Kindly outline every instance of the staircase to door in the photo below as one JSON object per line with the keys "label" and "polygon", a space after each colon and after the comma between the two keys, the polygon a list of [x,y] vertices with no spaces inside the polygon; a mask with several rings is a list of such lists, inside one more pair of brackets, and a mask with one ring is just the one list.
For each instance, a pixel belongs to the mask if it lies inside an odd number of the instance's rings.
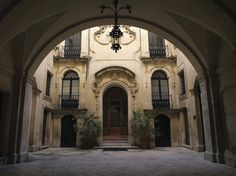
{"label": "staircase to door", "polygon": [[126,136],[119,135],[121,136],[104,136],[103,139],[103,144],[104,148],[106,145],[107,147],[112,146],[118,146],[116,147],[121,146],[129,146],[128,142],[128,138],[127,134]]}
{"label": "staircase to door", "polygon": [[121,148],[128,148],[132,147],[128,144],[128,101],[126,92],[121,88],[119,87],[112,87],[108,89],[104,92],[103,99],[103,143],[101,147],[104,148],[112,148],[116,149]]}

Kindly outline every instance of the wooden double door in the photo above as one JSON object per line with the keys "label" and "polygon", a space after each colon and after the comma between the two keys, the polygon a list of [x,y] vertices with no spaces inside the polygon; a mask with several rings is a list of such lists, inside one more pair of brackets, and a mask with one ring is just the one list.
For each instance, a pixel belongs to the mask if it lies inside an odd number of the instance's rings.
{"label": "wooden double door", "polygon": [[108,89],[104,92],[103,99],[103,135],[106,136],[117,136],[128,135],[128,101],[126,92],[121,88],[119,87],[112,87]]}

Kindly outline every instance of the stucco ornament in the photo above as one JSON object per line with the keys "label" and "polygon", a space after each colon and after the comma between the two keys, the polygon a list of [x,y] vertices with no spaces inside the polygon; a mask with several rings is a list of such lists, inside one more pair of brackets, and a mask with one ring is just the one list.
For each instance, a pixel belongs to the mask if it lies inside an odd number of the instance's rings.
{"label": "stucco ornament", "polygon": [[137,81],[136,83],[135,75],[133,72],[123,67],[115,66],[111,67],[108,67],[103,69],[99,71],[95,74],[95,81],[92,86],[92,89],[95,94],[95,97],[98,98],[102,88],[108,84],[111,83],[110,85],[112,85],[113,82],[114,84],[115,85],[119,84],[121,85],[125,85],[129,88],[130,92],[132,95],[132,97],[135,97],[135,94],[138,90]]}
{"label": "stucco ornament", "polygon": [[[94,33],[94,40],[98,43],[102,45],[107,45],[111,43],[111,38],[109,34],[113,27],[113,25],[102,25],[104,26],[99,26],[99,30]],[[136,38],[136,33],[130,29],[130,26],[126,25],[121,25],[120,28],[123,33],[123,36],[121,38],[121,42],[120,44],[124,45],[128,45],[133,42]]]}
{"label": "stucco ornament", "polygon": [[100,87],[99,87],[97,82],[94,82],[92,85],[92,90],[95,94],[95,98],[98,98],[100,90]]}
{"label": "stucco ornament", "polygon": [[143,62],[145,69],[145,73],[150,73],[153,69],[158,68],[164,67],[163,68],[170,65],[174,67],[174,65],[175,67],[177,63],[176,62],[176,58],[174,57],[168,57],[170,58],[162,59],[155,59],[145,58],[141,58],[142,63]]}

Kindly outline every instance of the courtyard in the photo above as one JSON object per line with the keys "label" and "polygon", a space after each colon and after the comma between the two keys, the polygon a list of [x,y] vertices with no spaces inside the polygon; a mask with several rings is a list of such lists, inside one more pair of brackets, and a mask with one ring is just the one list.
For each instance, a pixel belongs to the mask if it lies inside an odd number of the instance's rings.
{"label": "courtyard", "polygon": [[30,154],[30,158],[28,162],[12,165],[8,165],[0,166],[0,175],[3,176],[91,176],[143,176],[188,176],[236,176],[236,169],[223,164],[212,163],[203,159],[203,153],[199,153],[185,148],[157,148],[150,150],[133,149],[126,151],[104,151],[100,149],[94,150],[81,150],[73,148],[50,148]]}

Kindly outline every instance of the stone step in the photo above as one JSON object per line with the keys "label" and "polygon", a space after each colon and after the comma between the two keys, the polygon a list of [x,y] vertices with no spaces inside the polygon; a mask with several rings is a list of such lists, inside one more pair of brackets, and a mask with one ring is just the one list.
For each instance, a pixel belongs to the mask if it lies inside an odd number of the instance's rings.
{"label": "stone step", "polygon": [[106,137],[108,138],[103,138],[103,140],[128,140],[128,138],[117,138],[119,137],[115,138],[109,137],[111,138]]}
{"label": "stone step", "polygon": [[104,136],[103,141],[103,145],[109,146],[114,145],[122,145],[120,146],[128,145],[128,137],[126,136]]}
{"label": "stone step", "polygon": [[131,146],[128,142],[128,136],[126,135],[120,135],[116,136],[104,136],[103,138],[103,142],[101,146],[95,148],[100,149],[108,149],[108,151],[121,151],[119,150],[125,151],[125,149],[137,149],[137,147],[135,146]]}
{"label": "stone step", "polygon": [[128,143],[128,140],[103,140],[103,143]]}
{"label": "stone step", "polygon": [[129,146],[128,142],[118,142],[120,143],[114,142],[103,142],[103,144],[101,145],[106,146]]}
{"label": "stone step", "polygon": [[120,145],[100,145],[102,146],[93,147],[96,149],[112,149],[116,150],[121,149],[138,149],[138,147],[137,146],[125,145],[124,146]]}
{"label": "stone step", "polygon": [[104,135],[103,140],[128,140],[128,137],[126,136],[105,136]]}
{"label": "stone step", "polygon": [[121,140],[115,139],[117,140],[112,139],[110,140],[103,140],[103,145],[108,144],[118,144],[116,145],[127,144],[128,146],[128,139],[124,140],[126,139],[119,139]]}

